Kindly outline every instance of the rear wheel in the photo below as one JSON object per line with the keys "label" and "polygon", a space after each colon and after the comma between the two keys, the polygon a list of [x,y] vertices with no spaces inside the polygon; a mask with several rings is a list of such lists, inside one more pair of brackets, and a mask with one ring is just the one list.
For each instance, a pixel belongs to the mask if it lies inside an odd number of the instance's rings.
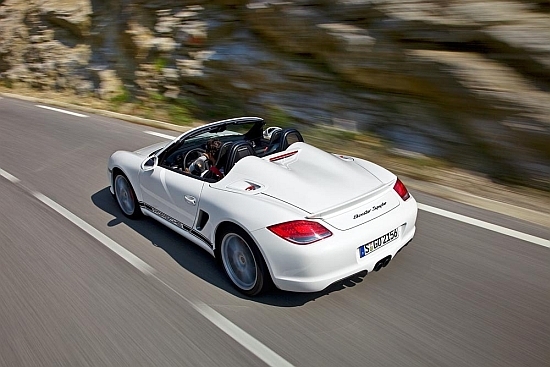
{"label": "rear wheel", "polygon": [[130,218],[138,218],[141,214],[138,201],[134,191],[131,185],[128,180],[124,174],[119,174],[115,177],[114,184],[115,197],[118,204],[124,215]]}
{"label": "rear wheel", "polygon": [[261,254],[254,242],[246,232],[237,226],[232,226],[225,230],[221,237],[220,250],[221,261],[224,269],[227,275],[235,287],[241,292],[246,295],[251,296],[257,295],[267,288],[269,277],[269,273]]}

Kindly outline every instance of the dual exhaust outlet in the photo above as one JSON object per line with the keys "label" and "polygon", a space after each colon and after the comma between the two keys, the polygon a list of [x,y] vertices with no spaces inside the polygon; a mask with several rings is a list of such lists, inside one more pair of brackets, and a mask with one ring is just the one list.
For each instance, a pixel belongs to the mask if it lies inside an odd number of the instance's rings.
{"label": "dual exhaust outlet", "polygon": [[387,266],[392,258],[391,255],[389,255],[380,260],[376,263],[373,269],[374,271],[378,271],[382,268]]}

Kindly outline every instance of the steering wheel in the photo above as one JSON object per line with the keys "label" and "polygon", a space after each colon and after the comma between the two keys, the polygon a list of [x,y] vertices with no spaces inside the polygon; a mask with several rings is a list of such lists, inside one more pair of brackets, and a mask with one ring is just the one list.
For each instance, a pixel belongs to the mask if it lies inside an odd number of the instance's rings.
{"label": "steering wheel", "polygon": [[194,160],[198,158],[201,154],[205,153],[205,150],[201,148],[196,148],[189,150],[185,155],[183,161],[183,169],[186,170],[188,169],[192,162],[190,159]]}

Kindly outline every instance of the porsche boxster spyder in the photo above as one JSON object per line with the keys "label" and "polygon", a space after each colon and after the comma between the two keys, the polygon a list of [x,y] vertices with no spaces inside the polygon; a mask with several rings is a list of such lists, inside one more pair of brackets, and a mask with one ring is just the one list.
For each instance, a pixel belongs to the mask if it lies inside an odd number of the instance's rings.
{"label": "porsche boxster spyder", "polygon": [[[134,219],[143,215],[153,218],[202,248],[218,259],[232,284],[241,292],[250,296],[258,294],[273,284],[283,290],[302,292],[321,291],[331,284],[359,273],[381,270],[414,237],[418,205],[405,186],[393,173],[364,159],[327,152],[306,143],[298,130],[291,128],[265,128],[265,120],[255,117],[241,117],[207,124],[188,131],[173,140],[134,151],[117,151],[109,158],[108,169],[110,189],[124,215]],[[209,140],[218,140],[219,150],[209,169],[199,174],[188,169],[204,153]]]}

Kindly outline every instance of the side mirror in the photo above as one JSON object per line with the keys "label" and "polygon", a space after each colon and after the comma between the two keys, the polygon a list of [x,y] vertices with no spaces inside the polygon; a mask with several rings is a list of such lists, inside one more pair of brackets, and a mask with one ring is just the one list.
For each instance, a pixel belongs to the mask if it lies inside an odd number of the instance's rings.
{"label": "side mirror", "polygon": [[157,165],[158,164],[158,160],[157,156],[151,156],[153,157],[148,157],[146,160],[142,162],[141,167],[142,170],[145,171],[153,170]]}

